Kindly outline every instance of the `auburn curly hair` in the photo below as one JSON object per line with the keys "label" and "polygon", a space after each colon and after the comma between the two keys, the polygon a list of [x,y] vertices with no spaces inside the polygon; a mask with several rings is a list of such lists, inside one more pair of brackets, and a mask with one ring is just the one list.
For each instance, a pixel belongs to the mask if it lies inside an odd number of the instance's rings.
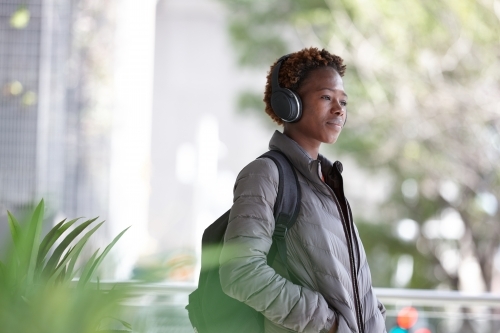
{"label": "auburn curly hair", "polygon": [[[280,86],[296,92],[300,87],[309,73],[313,70],[322,67],[329,66],[335,69],[341,77],[344,76],[346,67],[343,63],[343,59],[330,53],[324,49],[320,50],[314,47],[309,48],[305,48],[297,52],[291,54],[286,60],[282,62],[279,73],[278,78]],[[271,78],[273,70],[277,63],[277,60],[270,68],[268,73],[264,96],[265,111],[274,121],[280,125],[284,124],[283,120],[275,114],[271,106],[272,85]]]}

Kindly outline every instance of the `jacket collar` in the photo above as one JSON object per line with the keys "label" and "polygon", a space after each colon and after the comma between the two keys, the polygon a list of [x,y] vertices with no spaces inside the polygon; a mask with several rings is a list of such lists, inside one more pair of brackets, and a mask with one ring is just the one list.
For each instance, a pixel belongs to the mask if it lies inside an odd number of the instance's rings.
{"label": "jacket collar", "polygon": [[323,190],[328,191],[325,187],[321,179],[321,173],[326,180],[328,175],[332,172],[332,163],[327,158],[320,154],[318,154],[318,159],[314,160],[311,157],[298,143],[284,134],[276,130],[271,139],[269,145],[269,150],[278,150],[284,153],[297,170],[306,178],[313,183],[318,185]]}

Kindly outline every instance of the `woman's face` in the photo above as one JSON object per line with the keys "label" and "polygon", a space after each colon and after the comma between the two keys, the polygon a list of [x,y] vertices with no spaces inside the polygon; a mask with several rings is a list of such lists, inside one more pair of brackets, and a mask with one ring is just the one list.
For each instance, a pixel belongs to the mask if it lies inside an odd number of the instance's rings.
{"label": "woman's face", "polygon": [[324,143],[334,143],[339,136],[346,118],[347,95],[344,90],[342,79],[336,70],[331,67],[323,67],[311,71],[306,78],[297,92],[302,101],[303,112],[300,120],[296,123],[286,124],[294,126],[293,131],[301,136],[303,140],[307,140],[312,145]]}

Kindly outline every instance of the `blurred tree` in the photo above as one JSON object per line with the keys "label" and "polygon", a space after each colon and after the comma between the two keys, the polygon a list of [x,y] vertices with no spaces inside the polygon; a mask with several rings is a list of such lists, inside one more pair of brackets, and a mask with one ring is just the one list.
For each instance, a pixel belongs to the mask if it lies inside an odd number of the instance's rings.
{"label": "blurred tree", "polygon": [[[377,173],[383,171],[391,175],[393,187],[375,216],[368,221],[358,218],[358,226],[371,262],[374,284],[380,286],[397,285],[399,258],[412,256],[413,276],[404,287],[429,288],[444,284],[454,289],[463,289],[471,280],[469,273],[476,269],[487,291],[493,287],[493,263],[500,244],[499,202],[500,196],[500,104],[498,97],[500,90],[500,0],[411,0],[400,2],[381,0],[219,0],[227,7],[230,33],[242,67],[267,68],[280,56],[307,46],[323,47],[343,57],[348,67],[344,80],[350,101],[347,127],[333,148],[337,154],[348,155],[368,172]],[[263,94],[246,91],[242,95],[240,107],[253,108],[264,116],[262,98]]]}

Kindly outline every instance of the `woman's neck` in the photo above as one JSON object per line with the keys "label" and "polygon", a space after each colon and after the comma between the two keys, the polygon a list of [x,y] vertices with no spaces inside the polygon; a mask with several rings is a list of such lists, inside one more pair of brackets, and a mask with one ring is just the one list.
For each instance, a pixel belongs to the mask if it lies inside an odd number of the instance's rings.
{"label": "woman's neck", "polygon": [[318,157],[320,144],[322,144],[315,140],[311,140],[306,137],[305,137],[299,133],[289,129],[288,127],[285,127],[283,133],[290,138],[299,144],[309,155],[315,161]]}

